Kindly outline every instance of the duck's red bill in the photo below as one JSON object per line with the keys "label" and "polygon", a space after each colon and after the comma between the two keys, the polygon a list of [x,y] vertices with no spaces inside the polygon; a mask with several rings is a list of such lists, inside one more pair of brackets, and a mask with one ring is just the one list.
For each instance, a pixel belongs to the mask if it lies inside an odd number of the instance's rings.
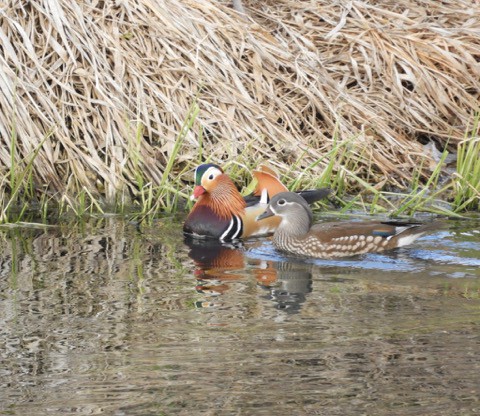
{"label": "duck's red bill", "polygon": [[205,189],[203,186],[198,185],[197,187],[196,185],[193,191],[193,197],[196,199],[207,191]]}

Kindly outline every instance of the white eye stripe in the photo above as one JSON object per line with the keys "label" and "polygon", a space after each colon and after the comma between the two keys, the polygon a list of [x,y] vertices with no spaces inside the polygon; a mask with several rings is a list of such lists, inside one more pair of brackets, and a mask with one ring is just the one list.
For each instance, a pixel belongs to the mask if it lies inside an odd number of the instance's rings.
{"label": "white eye stripe", "polygon": [[211,167],[204,173],[203,177],[208,179],[209,180],[213,180],[213,179],[223,173],[217,168],[215,167]]}

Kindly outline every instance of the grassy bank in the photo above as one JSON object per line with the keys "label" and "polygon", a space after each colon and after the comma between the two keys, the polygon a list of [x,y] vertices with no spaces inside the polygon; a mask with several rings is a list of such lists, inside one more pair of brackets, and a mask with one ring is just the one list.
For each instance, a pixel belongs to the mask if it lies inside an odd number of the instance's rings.
{"label": "grassy bank", "polygon": [[[355,158],[355,137],[348,141],[339,142],[324,156],[305,168],[298,170],[303,155],[293,164],[280,166],[281,179],[291,190],[329,187],[335,192],[322,208],[341,212],[354,211],[375,214],[381,213],[393,216],[413,215],[418,212],[427,212],[455,217],[467,211],[480,211],[480,138],[467,135],[459,145],[455,163],[450,167],[446,162],[450,156],[447,150],[442,153],[434,167],[426,175],[423,163],[412,172],[412,182],[408,189],[388,189],[389,182],[373,183],[358,174],[358,162]],[[104,199],[84,188],[74,196],[39,194],[34,182],[33,165],[43,143],[49,136],[36,148],[31,157],[22,164],[17,164],[15,145],[11,149],[12,162],[9,174],[3,179],[4,185],[0,199],[1,211],[0,222],[18,222],[29,218],[42,219],[45,223],[50,214],[82,216],[86,214],[125,213],[138,218],[150,220],[161,213],[174,213],[188,210],[192,203],[188,200],[193,188],[192,182],[193,170],[200,162],[219,162],[205,155],[202,146],[181,171],[174,171],[177,159],[185,150],[185,139],[200,112],[198,106],[194,103],[180,131],[159,184],[155,185],[144,175],[142,160],[138,150],[139,131],[131,143],[131,154],[134,161],[135,187],[132,192],[134,196],[118,198],[115,204],[107,204]],[[259,162],[270,162],[265,160],[252,160],[248,151],[242,155],[223,164],[225,170],[246,194],[251,193],[253,184],[250,172],[258,166]],[[325,164],[325,168],[318,175],[316,166]],[[471,131],[476,131],[478,124],[478,116]],[[13,133],[11,142],[15,144],[15,134]],[[429,161],[425,156],[424,163]],[[251,151],[255,152],[252,144]],[[4,191],[10,189],[10,193]]]}
{"label": "grassy bank", "polygon": [[347,7],[326,2],[243,2],[248,16],[242,17],[230,7],[230,2],[199,1],[194,3],[180,1],[70,2],[58,0],[54,9],[51,2],[18,3],[10,0],[0,7],[2,38],[0,58],[0,222],[23,220],[28,212],[44,218],[50,213],[133,212],[149,218],[159,213],[181,210],[191,190],[193,167],[207,159],[223,165],[241,186],[249,181],[249,169],[267,160],[280,172],[289,188],[330,186],[337,192],[334,201],[340,208],[401,215],[423,210],[453,213],[479,209],[479,184],[478,67],[480,40],[474,18],[480,11],[480,5],[473,1],[458,5],[409,0],[383,2],[379,7],[360,1]]}

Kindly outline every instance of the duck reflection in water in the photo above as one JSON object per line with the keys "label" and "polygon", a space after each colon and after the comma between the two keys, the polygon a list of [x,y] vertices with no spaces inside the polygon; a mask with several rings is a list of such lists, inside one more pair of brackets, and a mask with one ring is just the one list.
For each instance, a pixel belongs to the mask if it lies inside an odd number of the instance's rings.
{"label": "duck reflection in water", "polygon": [[295,313],[299,311],[306,300],[306,295],[312,292],[312,278],[311,267],[307,265],[299,263],[281,262],[272,262],[276,271],[278,284],[270,287],[270,295],[275,304],[278,309],[282,309],[289,313]]}
{"label": "duck reflection in water", "polygon": [[[188,255],[194,262],[196,267],[194,274],[197,280],[196,288],[197,292],[211,296],[220,296],[230,289],[232,281],[243,279],[253,274],[258,283],[268,294],[268,298],[272,300],[277,308],[292,313],[298,312],[301,308],[306,299],[306,295],[312,291],[312,283],[311,266],[299,263],[279,262],[268,260],[262,260],[248,257],[248,253],[241,242],[229,243],[224,243],[211,239],[197,239],[186,236],[185,243],[190,249]],[[211,307],[216,305],[212,302],[202,301],[196,303],[196,307]],[[249,248],[253,244],[249,241]]]}

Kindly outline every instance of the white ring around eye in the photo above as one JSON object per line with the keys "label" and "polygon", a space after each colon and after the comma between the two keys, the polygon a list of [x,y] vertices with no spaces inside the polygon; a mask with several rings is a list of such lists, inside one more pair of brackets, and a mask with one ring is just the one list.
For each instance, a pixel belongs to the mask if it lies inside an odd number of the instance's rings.
{"label": "white ring around eye", "polygon": [[278,205],[282,206],[286,204],[286,201],[284,199],[280,199],[277,203],[278,203]]}

